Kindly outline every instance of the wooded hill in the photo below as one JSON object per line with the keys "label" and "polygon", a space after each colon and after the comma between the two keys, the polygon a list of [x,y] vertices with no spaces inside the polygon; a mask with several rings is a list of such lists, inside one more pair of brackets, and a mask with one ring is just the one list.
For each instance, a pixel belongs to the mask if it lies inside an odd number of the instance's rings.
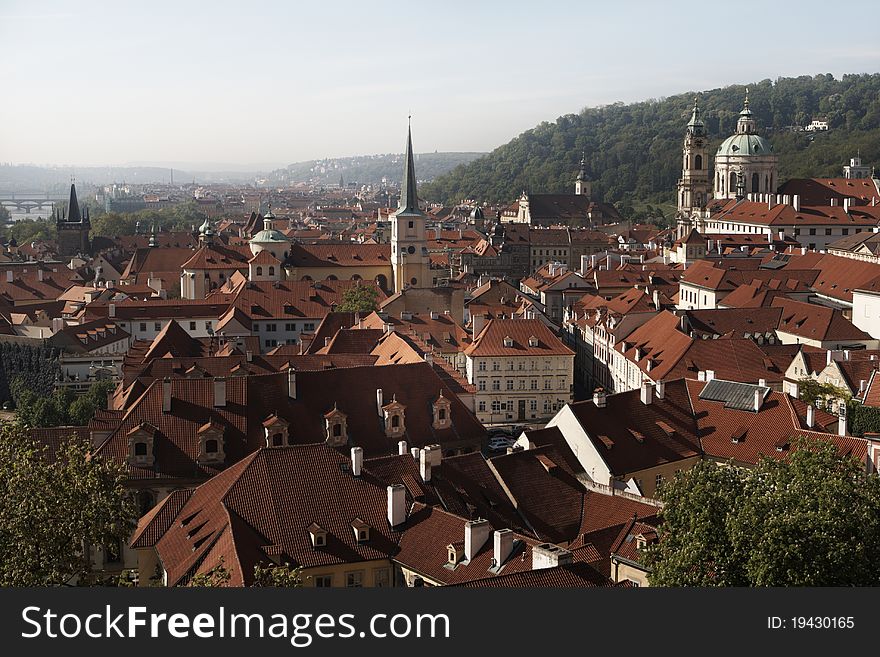
{"label": "wooded hill", "polygon": [[[582,152],[586,152],[589,176],[593,181],[593,197],[608,202],[618,202],[623,206],[674,202],[675,187],[681,173],[681,148],[686,124],[690,116],[695,93],[691,92],[632,104],[617,103],[559,117],[554,123],[544,122],[483,157],[456,168],[421,188],[421,195],[429,201],[456,202],[469,198],[478,202],[511,202],[524,190],[536,193],[563,193],[572,191]],[[840,176],[842,166],[859,151],[865,165],[880,164],[880,74],[845,75],[840,81],[828,74],[763,81],[700,92],[699,96],[713,154],[721,142],[734,131],[747,86],[750,90],[750,106],[758,121],[759,131],[770,139],[780,157],[780,182],[793,177]],[[829,121],[828,133],[792,132],[792,126],[805,126],[818,117]]]}

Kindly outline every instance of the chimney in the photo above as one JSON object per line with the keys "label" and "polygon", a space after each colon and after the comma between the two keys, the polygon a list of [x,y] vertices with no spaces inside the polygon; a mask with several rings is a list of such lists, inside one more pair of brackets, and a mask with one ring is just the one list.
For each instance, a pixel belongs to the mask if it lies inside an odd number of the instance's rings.
{"label": "chimney", "polygon": [[412,447],[411,449],[410,447],[410,453],[413,458],[413,459],[418,461],[420,458],[420,454],[421,450],[420,449],[416,447]]}
{"label": "chimney", "polygon": [[108,306],[108,315],[111,319],[116,317],[116,304],[111,302]]}
{"label": "chimney", "polygon": [[659,400],[663,400],[665,397],[665,382],[661,380],[656,382],[655,387],[656,398]]}
{"label": "chimney", "polygon": [[653,387],[649,381],[643,381],[641,385],[640,392],[640,399],[642,403],[646,405],[650,405],[653,401]]}
{"label": "chimney", "polygon": [[363,448],[355,446],[351,448],[351,471],[354,477],[358,477],[361,475],[363,463]]}
{"label": "chimney", "polygon": [[403,523],[406,518],[406,510],[405,506],[406,498],[406,488],[401,484],[395,484],[387,487],[387,518],[391,527],[395,527]]}
{"label": "chimney", "polygon": [[494,545],[493,556],[495,568],[500,568],[512,554],[514,537],[512,530],[506,528],[494,531]]}
{"label": "chimney", "polygon": [[471,561],[488,540],[491,528],[487,520],[481,519],[467,521],[465,524],[465,534],[464,538],[465,542],[465,559]]}
{"label": "chimney", "polygon": [[701,370],[699,371],[698,372],[698,381],[705,382],[706,380],[706,372],[702,370]]}
{"label": "chimney", "polygon": [[42,282],[44,279],[44,273],[42,269],[38,265],[37,270],[37,277],[39,282]]}
{"label": "chimney", "polygon": [[801,198],[799,194],[794,194],[792,197],[792,202],[795,212],[799,212],[801,208]]}
{"label": "chimney", "polygon": [[226,407],[226,380],[222,377],[216,377],[213,381],[214,407]]}
{"label": "chimney", "polygon": [[6,271],[6,279],[7,283],[12,283],[13,281],[13,273],[11,269]]}
{"label": "chimney", "polygon": [[486,320],[485,314],[481,313],[476,313],[478,314],[472,315],[471,322],[472,320],[473,338],[475,339],[485,326]]}
{"label": "chimney", "polygon": [[398,442],[398,455],[402,456],[407,454],[409,450],[408,451],[408,446],[407,441],[403,440]]}
{"label": "chimney", "polygon": [[606,392],[601,388],[595,388],[593,395],[593,402],[597,408],[606,408]]}
{"label": "chimney", "polygon": [[758,380],[758,385],[762,387],[766,387],[766,379],[762,378]]}
{"label": "chimney", "polygon": [[833,351],[829,349],[826,354],[826,366],[831,364],[833,360]]}
{"label": "chimney", "polygon": [[296,371],[292,367],[288,366],[288,397],[291,399],[297,399]]}
{"label": "chimney", "polygon": [[832,208],[837,206],[837,198],[833,197],[832,197],[830,203]]}
{"label": "chimney", "polygon": [[162,397],[163,403],[162,409],[165,414],[171,411],[171,378],[165,377],[162,383]]}
{"label": "chimney", "polygon": [[380,387],[376,389],[376,394],[377,412],[380,418],[384,416],[382,408],[384,405],[384,400],[383,391]]}
{"label": "chimney", "polygon": [[690,334],[689,333],[689,322],[688,317],[685,313],[680,316],[680,331],[686,335]]}
{"label": "chimney", "polygon": [[754,393],[754,411],[756,412],[760,411],[761,406],[763,401],[763,391],[757,388]]}
{"label": "chimney", "polygon": [[847,350],[843,350],[844,361],[849,361],[850,359],[850,350],[846,349]]}
{"label": "chimney", "polygon": [[325,336],[324,341],[324,345],[325,347],[329,346],[329,345],[331,341],[331,337],[327,336]]}
{"label": "chimney", "polygon": [[246,362],[250,362],[249,363],[253,361],[253,352],[249,350],[247,350],[245,356],[246,354]]}
{"label": "chimney", "polygon": [[806,411],[806,424],[809,429],[813,429],[815,422],[815,410],[813,404],[808,404]]}
{"label": "chimney", "polygon": [[550,543],[543,543],[532,548],[532,569],[535,570],[546,568],[550,568],[572,563],[573,559],[572,553],[566,549]]}
{"label": "chimney", "polygon": [[713,370],[706,370],[705,374],[705,378],[706,382],[708,382],[712,381],[715,377],[715,371]]}
{"label": "chimney", "polygon": [[848,435],[847,426],[847,407],[845,403],[840,403],[838,413],[838,435],[843,437]]}
{"label": "chimney", "polygon": [[845,213],[849,212],[851,206],[852,200],[850,197],[845,197],[843,200],[843,209]]}
{"label": "chimney", "polygon": [[431,466],[430,455],[427,447],[420,452],[419,464],[420,468],[420,475],[423,481],[427,483],[431,480]]}
{"label": "chimney", "polygon": [[53,333],[56,333],[64,328],[65,324],[63,318],[53,318],[51,324]]}

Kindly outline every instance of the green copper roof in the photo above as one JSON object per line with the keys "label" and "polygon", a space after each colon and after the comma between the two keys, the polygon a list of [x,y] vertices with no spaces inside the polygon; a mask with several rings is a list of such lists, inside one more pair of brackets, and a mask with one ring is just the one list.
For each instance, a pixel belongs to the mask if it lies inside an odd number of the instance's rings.
{"label": "green copper roof", "polygon": [[691,118],[687,125],[688,128],[704,128],[704,122],[703,122],[698,104],[698,100],[695,96],[694,103]]}
{"label": "green copper roof", "polygon": [[717,154],[726,156],[739,155],[755,156],[773,154],[773,145],[762,136],[752,133],[747,134],[743,133],[730,136],[719,146]]}
{"label": "green copper roof", "polygon": [[258,243],[286,243],[290,241],[279,231],[273,229],[268,231],[264,229],[258,232],[251,240],[251,242]]}
{"label": "green copper roof", "polygon": [[404,166],[404,176],[401,188],[401,193],[398,210],[396,214],[409,214],[422,216],[419,208],[418,203],[416,179],[414,171],[414,161],[412,149],[411,131],[411,127],[408,127],[408,132]]}

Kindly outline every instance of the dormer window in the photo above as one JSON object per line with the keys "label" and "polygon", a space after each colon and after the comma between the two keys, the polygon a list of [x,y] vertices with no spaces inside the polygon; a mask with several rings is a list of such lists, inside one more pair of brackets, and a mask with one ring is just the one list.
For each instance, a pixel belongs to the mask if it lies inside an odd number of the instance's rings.
{"label": "dormer window", "polygon": [[289,432],[289,423],[285,420],[274,414],[263,422],[267,447],[280,447],[293,444],[293,438]]}
{"label": "dormer window", "polygon": [[513,347],[514,341],[513,343],[513,339],[509,336],[505,336],[503,340],[503,343],[505,347]]}
{"label": "dormer window", "polygon": [[143,422],[136,427],[128,432],[129,452],[128,461],[130,465],[149,467],[153,465],[155,461],[154,452],[154,439],[156,428],[147,423]]}
{"label": "dormer window", "polygon": [[433,428],[439,430],[447,429],[451,427],[451,404],[449,400],[444,397],[441,390],[439,397],[433,404]]}
{"label": "dormer window", "polygon": [[223,437],[224,431],[224,427],[216,422],[211,420],[198,429],[199,444],[199,453],[196,461],[201,465],[223,463],[225,459],[224,441]]}
{"label": "dormer window", "polygon": [[370,537],[370,526],[361,519],[359,518],[355,518],[351,525],[353,530],[356,542],[361,543],[368,542]]}
{"label": "dormer window", "polygon": [[333,409],[324,415],[325,421],[325,438],[329,446],[342,446],[346,445],[348,441],[347,426],[347,417],[335,404]]}
{"label": "dormer window", "polygon": [[390,438],[396,438],[402,436],[405,432],[405,406],[396,401],[396,394],[392,402],[382,407],[385,424],[385,434]]}
{"label": "dormer window", "polygon": [[529,346],[532,347],[537,347],[538,345],[538,338],[532,335],[529,339]]}
{"label": "dormer window", "polygon": [[464,545],[462,540],[458,542],[447,545],[448,565],[453,566],[457,565],[464,557]]}
{"label": "dormer window", "polygon": [[313,548],[325,547],[327,543],[327,533],[328,532],[315,523],[313,523],[307,528],[310,535],[310,540]]}

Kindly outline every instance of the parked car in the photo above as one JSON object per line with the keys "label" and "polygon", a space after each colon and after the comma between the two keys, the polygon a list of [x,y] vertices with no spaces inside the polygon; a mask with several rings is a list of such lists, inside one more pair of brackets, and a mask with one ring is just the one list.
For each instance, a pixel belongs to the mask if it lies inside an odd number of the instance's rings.
{"label": "parked car", "polygon": [[513,446],[515,442],[515,439],[509,436],[497,436],[490,439],[488,446],[491,451],[498,451],[505,450],[509,447]]}

